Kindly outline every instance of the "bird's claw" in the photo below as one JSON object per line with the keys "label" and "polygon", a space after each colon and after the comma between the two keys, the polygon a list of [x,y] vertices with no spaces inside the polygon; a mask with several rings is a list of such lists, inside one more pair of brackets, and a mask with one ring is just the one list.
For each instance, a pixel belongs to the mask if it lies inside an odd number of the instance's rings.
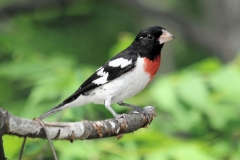
{"label": "bird's claw", "polygon": [[128,122],[130,122],[129,117],[129,115],[125,114],[116,114],[115,113],[114,118],[119,121],[120,120],[124,119]]}

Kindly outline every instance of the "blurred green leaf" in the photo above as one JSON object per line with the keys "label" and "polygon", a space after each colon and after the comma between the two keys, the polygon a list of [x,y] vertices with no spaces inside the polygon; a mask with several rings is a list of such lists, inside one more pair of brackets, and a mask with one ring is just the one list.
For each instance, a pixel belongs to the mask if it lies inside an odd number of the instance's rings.
{"label": "blurred green leaf", "polygon": [[[185,39],[180,32],[176,32],[177,39],[172,43],[174,47],[168,48],[164,46],[164,54],[170,51],[175,54],[168,54],[164,62],[173,68],[178,68],[179,70],[156,77],[152,84],[139,94],[127,101],[133,104],[144,106],[152,105],[156,107],[157,115],[148,129],[141,129],[118,140],[115,137],[88,141],[76,141],[72,143],[64,141],[53,141],[60,159],[87,159],[91,160],[104,159],[118,160],[125,159],[131,160],[146,159],[178,160],[187,159],[215,160],[220,159],[236,160],[240,158],[240,149],[239,145],[240,135],[240,98],[240,64],[239,57],[227,64],[223,64],[217,57],[209,57],[212,53],[206,50],[204,46],[199,46],[191,41]],[[42,8],[38,6],[28,12],[3,16],[0,31],[0,105],[14,115],[30,118],[38,116],[56,105],[71,94],[102,64],[132,43],[139,29],[154,23],[150,19],[147,23],[137,8],[126,6],[122,3],[114,3],[106,1],[77,1],[68,5],[63,2],[56,2],[57,7]],[[47,120],[54,121],[58,120],[65,121],[94,120],[112,118],[112,116],[103,105],[88,104],[83,106],[64,110],[51,116]],[[201,9],[200,1],[185,0],[184,2],[170,1],[164,1],[150,3],[141,1],[148,7],[159,9],[163,12],[173,11],[182,6],[186,6],[175,12],[183,17],[190,13],[194,20],[204,19]],[[35,140],[29,139],[24,150],[24,159],[52,159],[52,154],[47,142],[40,139]],[[17,137],[3,136],[6,155],[9,159],[17,159],[22,139]],[[4,10],[5,5],[17,3],[19,6],[29,2],[20,3],[15,0],[7,1],[0,1],[0,8]],[[130,111],[130,109],[113,104],[118,113]],[[167,69],[163,66],[160,70],[165,73]]]}
{"label": "blurred green leaf", "polygon": [[152,89],[151,95],[152,99],[156,101],[162,109],[166,110],[167,111],[173,111],[177,109],[178,105],[178,103],[174,88],[174,76],[173,78],[165,77],[159,77],[162,79],[156,80],[155,79],[155,83],[152,85],[151,86],[151,91]]}
{"label": "blurred green leaf", "polygon": [[119,37],[117,43],[115,45],[114,44],[110,50],[110,57],[112,57],[123,50],[124,49],[128,47],[133,41],[135,37],[133,34],[127,32],[123,32],[119,34]]}
{"label": "blurred green leaf", "polygon": [[213,74],[213,75],[211,78],[211,83],[213,87],[221,96],[226,98],[219,100],[222,101],[229,101],[232,103],[240,104],[239,94],[240,96],[240,73],[239,68],[238,68],[233,65],[230,65],[223,68],[219,71]]}
{"label": "blurred green leaf", "polygon": [[208,107],[209,101],[209,94],[201,76],[202,75],[197,75],[191,72],[187,72],[189,73],[184,73],[181,75],[181,79],[177,88],[177,92],[179,97],[181,100],[182,101],[188,105],[194,107],[199,110],[204,110],[204,108]]}

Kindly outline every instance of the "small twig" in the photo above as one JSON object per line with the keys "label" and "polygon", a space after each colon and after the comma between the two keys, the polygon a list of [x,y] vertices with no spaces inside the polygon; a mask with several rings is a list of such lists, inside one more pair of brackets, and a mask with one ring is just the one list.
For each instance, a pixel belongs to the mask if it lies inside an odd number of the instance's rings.
{"label": "small twig", "polygon": [[[34,120],[38,121],[43,128],[44,128],[46,135],[47,138],[49,142],[52,152],[54,156],[54,159],[57,160],[58,160],[56,153],[56,152],[52,143],[51,139],[50,139],[48,131],[47,131],[45,126],[41,120],[37,118],[34,118]],[[24,137],[20,151],[19,156],[19,160],[23,159],[22,158],[22,156],[24,148],[26,141],[26,140],[27,139],[25,135]]]}
{"label": "small twig", "polygon": [[54,159],[57,160],[58,160],[57,155],[52,142],[50,138],[49,134],[45,126],[45,125],[40,119],[36,118],[34,120],[38,121],[44,129],[46,134],[46,136],[49,142],[52,152],[54,156]]}
{"label": "small twig", "polygon": [[21,148],[19,154],[19,156],[18,160],[22,160],[23,151],[24,149],[27,137],[25,135],[21,146]]}

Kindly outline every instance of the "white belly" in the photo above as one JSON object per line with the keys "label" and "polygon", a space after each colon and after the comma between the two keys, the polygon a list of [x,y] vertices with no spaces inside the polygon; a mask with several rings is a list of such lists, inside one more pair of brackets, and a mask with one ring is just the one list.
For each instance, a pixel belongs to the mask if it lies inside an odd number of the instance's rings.
{"label": "white belly", "polygon": [[116,102],[120,102],[135,95],[145,88],[146,86],[150,81],[150,76],[144,72],[143,63],[144,62],[143,58],[138,58],[136,66],[133,70],[128,72],[129,73],[124,74],[108,83],[105,84],[97,88],[90,92],[89,93],[89,98],[90,98],[92,102],[99,104],[103,104],[105,99],[111,98],[112,103]]}

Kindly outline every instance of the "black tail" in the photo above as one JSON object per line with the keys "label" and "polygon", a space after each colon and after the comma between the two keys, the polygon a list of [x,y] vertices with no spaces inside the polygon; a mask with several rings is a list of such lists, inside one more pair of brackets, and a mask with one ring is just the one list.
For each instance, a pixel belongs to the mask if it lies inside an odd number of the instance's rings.
{"label": "black tail", "polygon": [[42,120],[53,114],[62,110],[61,106],[63,105],[61,104],[60,104],[55,107],[46,112],[40,116],[39,115],[38,119]]}

